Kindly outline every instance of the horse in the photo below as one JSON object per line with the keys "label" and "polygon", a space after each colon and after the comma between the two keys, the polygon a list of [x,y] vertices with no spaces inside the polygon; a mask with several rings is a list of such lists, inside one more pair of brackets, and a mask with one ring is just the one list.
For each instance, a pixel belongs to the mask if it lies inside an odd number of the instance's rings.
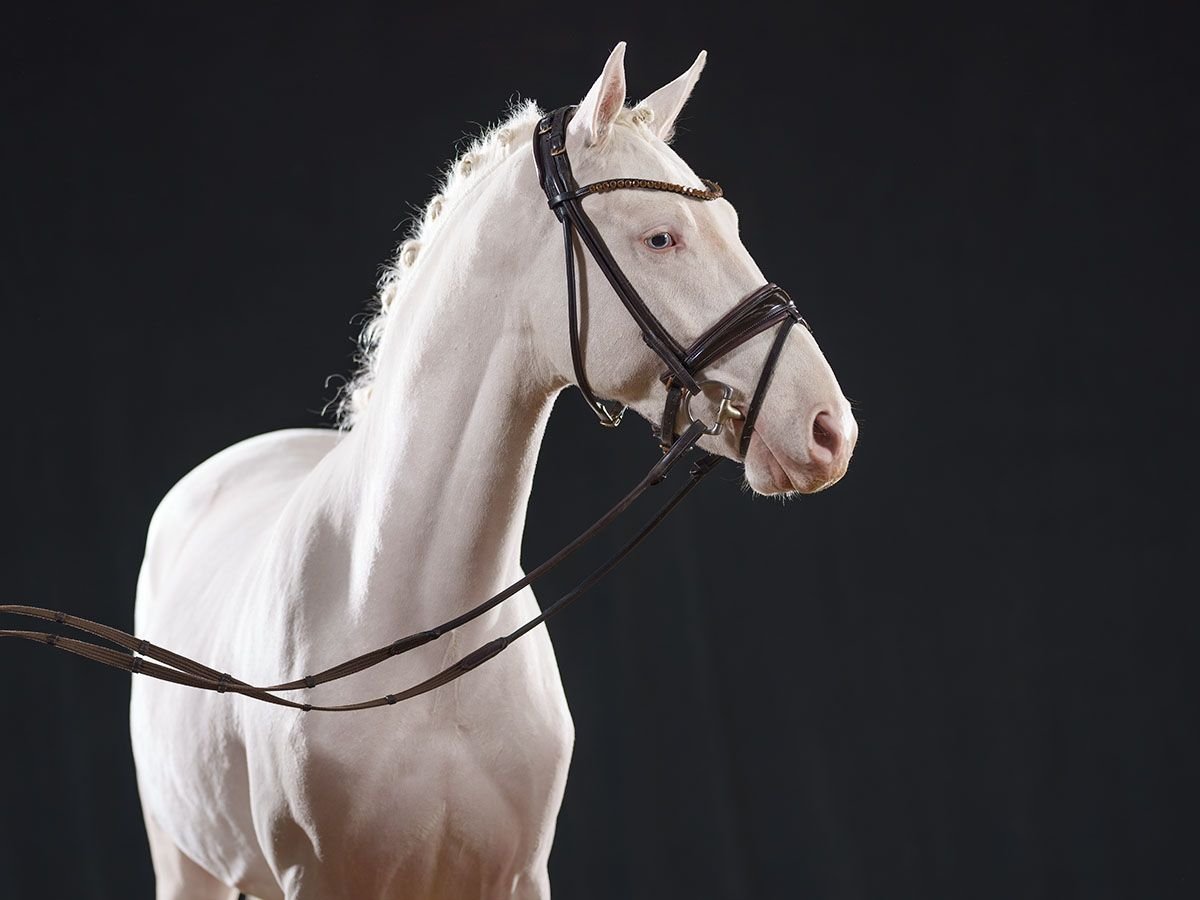
{"label": "horse", "polygon": [[[521,577],[520,540],[540,443],[557,395],[580,380],[564,324],[562,252],[532,153],[541,110],[526,101],[459,155],[385,274],[363,335],[362,365],[343,395],[339,428],[284,430],[247,439],[204,461],[170,490],[152,516],[136,595],[136,634],[262,684],[327,667],[371,634],[403,634],[444,621]],[[549,635],[541,626],[476,672],[405,703],[346,715],[308,713],[136,678],[130,702],[130,732],[159,900],[319,900],[387,898],[549,897],[547,864],[572,752],[573,726]],[[586,201],[615,259],[671,335],[697,336],[764,278],[740,240],[735,207],[714,193],[705,204],[665,191],[612,191]],[[845,474],[858,432],[850,407],[812,334],[794,327],[779,344],[778,365],[744,455],[738,448],[739,423],[699,438],[700,448],[744,463],[745,481],[759,495],[806,493],[826,488]],[[566,125],[564,150],[589,180],[636,176],[689,186],[702,183],[670,145],[674,125],[705,64],[704,52],[684,74],[628,108],[623,43],[616,47]],[[580,253],[578,347],[592,389],[653,421],[663,396],[662,366],[593,260]],[[419,679],[539,613],[528,587],[450,634],[349,679],[313,690],[321,703],[336,703]],[[772,338],[764,331],[710,363],[704,374],[749,396]]]}

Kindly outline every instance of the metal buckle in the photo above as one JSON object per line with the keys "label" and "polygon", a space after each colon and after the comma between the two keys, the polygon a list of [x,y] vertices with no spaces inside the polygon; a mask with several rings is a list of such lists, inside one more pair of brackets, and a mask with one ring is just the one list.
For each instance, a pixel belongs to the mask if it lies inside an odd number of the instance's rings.
{"label": "metal buckle", "polygon": [[693,415],[690,408],[690,402],[693,395],[688,390],[683,390],[683,409],[690,423],[699,423],[706,426],[705,433],[711,435],[719,434],[726,422],[746,418],[741,410],[730,402],[733,394],[733,389],[728,385],[722,382],[714,380],[705,380],[697,383],[702,392],[707,393],[707,388],[711,387],[720,389],[721,394],[715,423],[709,425]]}
{"label": "metal buckle", "polygon": [[619,406],[618,410],[615,414],[607,407],[603,401],[597,401],[593,408],[601,425],[607,428],[617,428],[621,423],[622,419],[627,407],[623,406]]}

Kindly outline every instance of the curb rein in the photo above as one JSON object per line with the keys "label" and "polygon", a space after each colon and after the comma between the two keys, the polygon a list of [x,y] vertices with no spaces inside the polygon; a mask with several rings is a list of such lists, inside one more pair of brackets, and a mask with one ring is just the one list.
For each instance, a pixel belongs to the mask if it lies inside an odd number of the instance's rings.
{"label": "curb rein", "polygon": [[[220,693],[236,693],[269,703],[305,711],[349,712],[395,704],[443,686],[490,659],[593,587],[642,542],[722,458],[706,451],[691,467],[689,479],[630,540],[592,573],[534,617],[510,633],[486,643],[429,678],[400,692],[356,703],[328,706],[298,702],[275,695],[280,692],[308,689],[353,675],[436,639],[473,620],[540,579],[606,528],[649,488],[663,481],[674,464],[705,435],[718,435],[728,422],[743,421],[738,453],[744,460],[763,399],[792,324],[807,324],[785,291],[770,282],[750,293],[685,349],[675,340],[653,314],[618,265],[581,203],[589,195],[628,189],[669,192],[699,201],[712,201],[724,196],[719,184],[703,179],[704,189],[639,178],[618,178],[578,186],[566,152],[567,126],[576,107],[561,107],[538,121],[533,143],[539,178],[550,207],[563,226],[571,354],[578,387],[603,426],[617,427],[626,407],[596,397],[586,376],[579,332],[575,250],[576,234],[640,329],[644,343],[667,365],[661,379],[668,393],[657,435],[664,455],[629,493],[561,550],[514,583],[473,608],[432,629],[417,632],[315,674],[270,686],[255,686],[118,629],[65,613],[25,605],[0,605],[0,612],[44,620],[80,630],[124,649],[120,650],[47,632],[0,629],[0,636],[39,642],[130,673]],[[695,378],[705,367],[758,334],[779,325],[746,411],[733,405],[734,389],[723,382]],[[710,424],[692,415],[690,400],[701,393],[720,395],[715,421]],[[680,409],[690,422],[681,435],[676,433]]]}

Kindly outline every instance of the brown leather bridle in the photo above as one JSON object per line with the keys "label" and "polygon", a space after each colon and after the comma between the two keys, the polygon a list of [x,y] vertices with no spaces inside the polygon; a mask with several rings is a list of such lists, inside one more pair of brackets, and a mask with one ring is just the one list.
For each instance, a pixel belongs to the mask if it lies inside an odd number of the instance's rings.
{"label": "brown leather bridle", "polygon": [[[657,319],[616,262],[593,222],[584,210],[582,200],[590,195],[628,189],[669,192],[698,201],[714,201],[724,196],[719,184],[702,178],[703,189],[649,179],[616,178],[578,186],[566,150],[567,126],[576,108],[569,105],[556,110],[539,121],[533,142],[540,181],[550,206],[562,224],[566,266],[570,344],[577,385],[603,425],[614,428],[622,419],[625,408],[596,397],[586,376],[579,334],[574,237],[576,233],[641,331],[644,343],[668,366],[661,379],[668,390],[658,436],[665,452],[676,440],[678,415],[681,405],[691,423],[697,421],[690,412],[690,398],[705,391],[718,390],[722,396],[716,421],[706,427],[706,434],[717,435],[728,421],[744,419],[738,455],[746,455],[761,405],[791,326],[798,323],[808,326],[785,290],[769,282],[748,295],[686,348],[682,347]],[[695,376],[709,364],[761,332],[776,326],[780,326],[744,415],[731,401],[733,388],[715,380],[698,381]]]}
{"label": "brown leather bridle", "polygon": [[[511,633],[488,642],[424,681],[398,692],[355,703],[322,706],[276,696],[340,680],[437,639],[480,616],[538,580],[594,538],[652,486],[662,482],[674,465],[705,435],[718,435],[728,422],[743,421],[738,453],[744,458],[761,405],[791,326],[806,323],[786,293],[770,282],[751,293],[685,348],[658,321],[615,261],[581,203],[589,195],[625,189],[666,191],[699,201],[714,201],[723,195],[718,184],[705,180],[703,189],[636,177],[611,179],[579,187],[573,176],[566,150],[566,128],[575,107],[561,107],[538,122],[533,146],[540,180],[550,206],[563,225],[571,351],[578,386],[602,424],[613,428],[620,423],[625,407],[597,398],[586,379],[579,332],[574,235],[578,235],[641,331],[644,341],[668,367],[662,378],[667,394],[658,436],[664,455],[633,489],[575,539],[522,578],[466,612],[431,629],[417,632],[304,678],[258,687],[116,628],[48,609],[21,605],[1,605],[0,612],[57,623],[93,635],[122,650],[37,630],[0,630],[0,636],[35,641],[125,671],[196,688],[244,695],[265,702],[304,711],[348,712],[395,704],[446,685],[494,656],[563,609],[596,584],[648,536],[720,460],[720,456],[706,452],[691,466],[689,478],[646,524],[611,557],[577,585]],[[765,330],[779,326],[745,413],[733,403],[734,389],[720,381],[696,379],[706,366]],[[691,414],[690,400],[699,393],[718,391],[720,404],[713,424],[706,423]],[[676,432],[681,407],[690,421],[681,435]]]}

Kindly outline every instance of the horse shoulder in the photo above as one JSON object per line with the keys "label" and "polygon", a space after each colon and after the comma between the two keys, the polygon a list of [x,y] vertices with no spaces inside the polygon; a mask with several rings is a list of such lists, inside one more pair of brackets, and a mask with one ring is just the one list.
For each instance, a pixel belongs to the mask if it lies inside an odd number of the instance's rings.
{"label": "horse shoulder", "polygon": [[262,434],[234,444],[211,457],[186,474],[162,499],[150,522],[138,590],[137,627],[143,631],[150,623],[153,611],[184,582],[193,585],[204,583],[203,571],[214,572],[217,559],[227,565],[241,557],[248,542],[263,535],[300,482],[337,443],[340,433],[326,429],[292,429]]}

